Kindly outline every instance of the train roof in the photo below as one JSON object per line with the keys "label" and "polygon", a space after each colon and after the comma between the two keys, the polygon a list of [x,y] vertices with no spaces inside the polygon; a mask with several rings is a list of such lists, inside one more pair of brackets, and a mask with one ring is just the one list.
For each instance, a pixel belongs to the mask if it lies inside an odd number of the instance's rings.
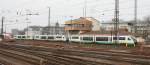
{"label": "train roof", "polygon": [[[115,35],[109,34],[81,34],[84,35],[88,35],[91,36],[89,35],[101,36],[115,36]],[[131,35],[127,35],[119,34],[121,35],[117,35],[118,36],[133,36]]]}

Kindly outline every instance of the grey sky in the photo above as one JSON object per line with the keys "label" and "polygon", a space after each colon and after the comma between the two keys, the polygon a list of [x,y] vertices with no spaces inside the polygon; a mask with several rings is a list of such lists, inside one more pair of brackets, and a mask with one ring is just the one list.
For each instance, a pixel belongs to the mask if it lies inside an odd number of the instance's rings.
{"label": "grey sky", "polygon": [[[27,26],[28,25],[24,22],[27,22],[26,19],[28,17],[31,22],[29,25],[37,25],[46,26],[47,24],[48,12],[48,8],[46,7],[51,7],[51,23],[53,24],[56,22],[58,22],[62,24],[64,23],[64,21],[71,19],[70,16],[75,16],[72,18],[77,18],[82,16],[84,4],[84,0],[0,0],[0,16],[4,15],[6,19],[5,20],[6,22],[4,23],[8,24],[8,23],[12,25],[7,25],[7,31],[10,32],[10,29],[15,28],[23,29],[23,28]],[[87,0],[87,16],[91,17],[95,17],[97,19],[101,21],[103,20],[104,22],[112,19],[114,14],[114,10],[113,12],[114,6],[114,1],[116,0]],[[133,18],[134,12],[134,0],[120,0],[120,19],[127,20],[132,20]],[[145,16],[150,15],[150,0],[138,0],[138,18],[141,19]],[[37,13],[37,12],[41,15],[35,16],[37,15],[30,16],[25,16],[25,14],[29,12],[30,11],[33,13]],[[21,12],[21,15],[16,15],[17,12]],[[17,20],[18,22],[15,21]],[[11,24],[10,22],[11,20]],[[103,14],[105,15],[102,15]]]}

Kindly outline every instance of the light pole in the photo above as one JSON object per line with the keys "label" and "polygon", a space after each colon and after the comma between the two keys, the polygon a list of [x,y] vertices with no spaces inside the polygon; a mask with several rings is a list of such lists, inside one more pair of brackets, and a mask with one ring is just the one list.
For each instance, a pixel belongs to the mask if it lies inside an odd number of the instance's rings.
{"label": "light pole", "polygon": [[133,0],[135,1],[134,4],[135,9],[134,10],[134,17],[135,23],[134,25],[135,31],[134,31],[136,34],[137,30],[137,0]]}

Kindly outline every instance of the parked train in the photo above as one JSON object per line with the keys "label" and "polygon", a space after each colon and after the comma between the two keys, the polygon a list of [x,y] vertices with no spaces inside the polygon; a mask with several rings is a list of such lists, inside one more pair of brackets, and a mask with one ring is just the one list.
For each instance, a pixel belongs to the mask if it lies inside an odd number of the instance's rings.
{"label": "parked train", "polygon": [[112,44],[116,43],[116,41],[120,44],[136,44],[137,42],[136,38],[133,36],[125,35],[121,35],[116,37],[111,35],[72,35],[68,36],[62,35],[33,35],[35,36],[27,35],[29,36],[25,35],[16,35],[15,34],[14,39],[19,40],[43,40],[58,41],[65,41],[76,42],[85,43],[89,43],[104,44]]}

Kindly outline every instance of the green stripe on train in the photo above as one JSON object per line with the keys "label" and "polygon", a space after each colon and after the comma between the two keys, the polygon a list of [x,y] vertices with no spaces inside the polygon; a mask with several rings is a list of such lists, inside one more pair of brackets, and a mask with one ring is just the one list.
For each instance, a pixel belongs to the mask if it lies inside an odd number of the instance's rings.
{"label": "green stripe on train", "polygon": [[96,42],[96,44],[112,44],[112,42]]}

